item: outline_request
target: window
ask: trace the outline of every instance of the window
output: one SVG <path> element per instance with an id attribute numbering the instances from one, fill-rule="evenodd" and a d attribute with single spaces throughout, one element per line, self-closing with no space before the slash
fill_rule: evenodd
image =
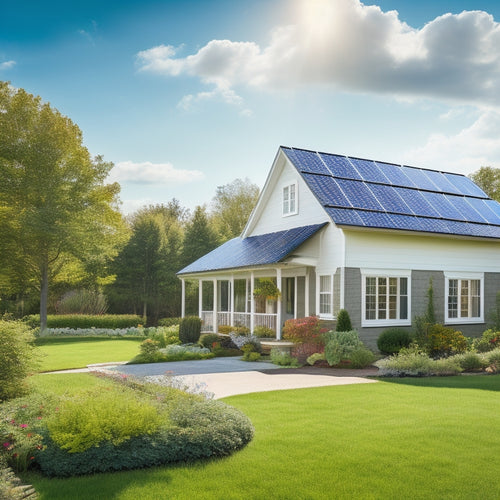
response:
<path id="1" fill-rule="evenodd" d="M 406 276 L 388 274 L 371 273 L 363 273 L 363 306 L 363 326 L 408 325 L 411 323 L 409 294 L 410 272 L 405 272 Z"/>
<path id="2" fill-rule="evenodd" d="M 446 299 L 445 306 L 446 310 L 445 314 L 447 323 L 483 322 L 483 274 L 453 275 L 445 272 L 446 282 Z"/>
<path id="3" fill-rule="evenodd" d="M 297 183 L 294 183 L 283 187 L 283 199 L 282 212 L 283 216 L 293 215 L 298 213 L 297 187 Z"/>
<path id="4" fill-rule="evenodd" d="M 320 316 L 332 316 L 332 276 L 325 275 L 319 277 L 319 312 Z"/>

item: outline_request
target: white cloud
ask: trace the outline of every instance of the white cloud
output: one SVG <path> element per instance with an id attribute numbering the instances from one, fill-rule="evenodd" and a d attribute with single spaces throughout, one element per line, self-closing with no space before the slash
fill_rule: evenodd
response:
<path id="1" fill-rule="evenodd" d="M 0 71 L 2 70 L 6 70 L 12 68 L 16 63 L 15 61 L 11 60 L 9 61 L 7 61 L 0 63 Z"/>
<path id="2" fill-rule="evenodd" d="M 314 84 L 350 91 L 383 93 L 401 97 L 427 97 L 493 106 L 500 106 L 500 25 L 488 13 L 480 11 L 465 11 L 458 15 L 446 14 L 435 19 L 420 29 L 413 28 L 400 20 L 397 11 L 384 12 L 377 6 L 365 6 L 357 0 L 302 0 L 295 25 L 278 27 L 272 31 L 268 46 L 261 46 L 255 42 L 244 42 L 225 40 L 212 40 L 195 53 L 184 57 L 178 56 L 179 50 L 171 46 L 161 45 L 138 53 L 137 58 L 141 70 L 173 77 L 183 75 L 199 78 L 204 84 L 212 84 L 217 92 L 208 92 L 206 97 L 214 97 L 221 92 L 232 91 L 235 87 L 265 89 L 293 88 Z M 191 99 L 204 99 L 199 94 Z"/>
<path id="3" fill-rule="evenodd" d="M 197 181 L 203 179 L 204 175 L 201 171 L 176 169 L 169 163 L 158 163 L 144 162 L 136 163 L 129 161 L 116 163 L 108 177 L 108 182 L 124 182 L 142 184 L 166 184 L 175 183 L 182 184 Z"/>
<path id="4" fill-rule="evenodd" d="M 496 168 L 500 168 L 500 120 L 500 111 L 489 110 L 481 113 L 472 124 L 455 135 L 434 134 L 430 136 L 426 144 L 409 152 L 402 160 L 410 165 L 425 166 L 442 170 L 468 174 L 477 170 L 482 166 L 490 166 Z"/>

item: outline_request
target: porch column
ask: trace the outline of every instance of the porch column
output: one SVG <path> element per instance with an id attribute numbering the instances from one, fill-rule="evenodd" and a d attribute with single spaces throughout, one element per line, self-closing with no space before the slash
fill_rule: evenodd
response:
<path id="1" fill-rule="evenodd" d="M 203 319 L 202 310 L 203 301 L 202 300 L 203 286 L 203 282 L 200 278 L 199 283 L 199 306 L 199 316 L 202 320 Z"/>
<path id="2" fill-rule="evenodd" d="M 234 275 L 231 275 L 230 284 L 230 298 L 229 296 L 230 302 L 230 325 L 234 327 Z"/>
<path id="3" fill-rule="evenodd" d="M 310 314 L 309 312 L 310 310 L 309 298 L 310 288 L 310 277 L 309 268 L 306 268 L 305 283 L 305 315 L 307 318 Z"/>
<path id="4" fill-rule="evenodd" d="M 181 317 L 184 318 L 185 316 L 185 280 L 181 278 L 181 288 L 182 292 L 181 305 Z"/>
<path id="5" fill-rule="evenodd" d="M 276 338 L 281 341 L 281 329 L 282 307 L 282 298 L 281 294 L 278 298 L 277 303 L 276 329 Z M 282 291 L 282 281 L 281 268 L 277 268 L 276 273 L 277 287 L 280 292 Z"/>
<path id="6" fill-rule="evenodd" d="M 297 314 L 298 296 L 298 278 L 296 275 L 294 278 L 294 319 L 297 319 Z"/>
<path id="7" fill-rule="evenodd" d="M 213 279 L 213 333 L 216 333 L 218 330 L 217 320 L 218 302 L 218 300 L 217 279 Z"/>
<path id="8" fill-rule="evenodd" d="M 254 317 L 255 313 L 255 309 L 254 288 L 254 272 L 252 271 L 250 277 L 251 275 L 250 282 L 250 289 L 251 305 L 250 326 L 250 330 L 252 334 L 254 330 L 255 319 Z"/>

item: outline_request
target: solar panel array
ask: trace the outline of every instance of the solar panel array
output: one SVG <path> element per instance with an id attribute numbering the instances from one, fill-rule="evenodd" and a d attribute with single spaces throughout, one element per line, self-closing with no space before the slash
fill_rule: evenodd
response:
<path id="1" fill-rule="evenodd" d="M 437 233 L 492 238 L 500 238 L 500 203 L 490 199 L 473 181 L 463 175 L 426 169 L 298 149 L 283 147 L 282 149 L 300 173 L 312 191 L 335 223 L 341 225 Z"/>
<path id="2" fill-rule="evenodd" d="M 230 240 L 181 270 L 178 274 L 185 274 L 263 265 L 278 263 L 325 225 L 325 223 L 294 228 L 287 230 L 244 238 L 238 237 Z"/>

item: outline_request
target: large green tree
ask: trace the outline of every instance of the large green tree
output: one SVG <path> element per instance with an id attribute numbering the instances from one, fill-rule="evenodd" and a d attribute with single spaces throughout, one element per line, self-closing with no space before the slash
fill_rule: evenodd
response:
<path id="1" fill-rule="evenodd" d="M 105 180 L 113 165 L 100 157 L 92 158 L 83 143 L 82 134 L 77 125 L 46 103 L 21 89 L 16 89 L 5 82 L 0 82 L 0 228 L 7 241 L 7 252 L 1 256 L 3 266 L 9 269 L 10 283 L 21 275 L 35 278 L 39 285 L 41 330 L 45 331 L 49 285 L 58 265 L 65 257 L 75 259 L 91 269 L 95 276 L 105 273 L 108 259 L 114 256 L 124 236 L 124 224 L 118 208 L 119 184 L 105 184 Z"/>
<path id="2" fill-rule="evenodd" d="M 491 198 L 497 201 L 500 201 L 500 169 L 487 166 L 483 166 L 477 171 L 469 175 L 470 178 Z"/>
<path id="3" fill-rule="evenodd" d="M 255 184 L 251 183 L 249 179 L 236 179 L 230 183 L 217 187 L 216 193 L 212 201 L 212 218 L 219 234 L 221 240 L 225 241 L 240 235 L 243 230 L 259 196 L 259 187 Z"/>

